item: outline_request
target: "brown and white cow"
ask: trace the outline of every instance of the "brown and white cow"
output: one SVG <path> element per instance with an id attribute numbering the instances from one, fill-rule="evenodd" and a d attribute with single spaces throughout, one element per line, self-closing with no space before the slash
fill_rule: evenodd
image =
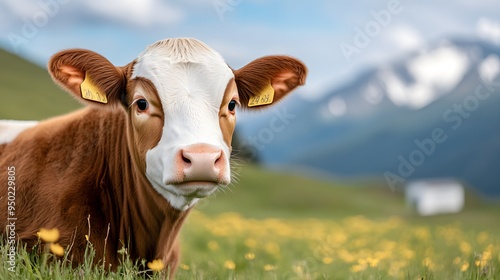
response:
<path id="1" fill-rule="evenodd" d="M 3 229 L 8 225 L 7 200 L 8 170 L 15 169 L 15 230 L 18 239 L 30 245 L 37 242 L 37 233 L 42 227 L 59 229 L 61 235 L 59 243 L 69 249 L 75 263 L 82 263 L 88 235 L 100 261 L 105 255 L 105 263 L 116 267 L 119 259 L 118 250 L 123 246 L 128 248 L 131 258 L 151 260 L 160 258 L 174 272 L 179 259 L 178 244 L 178 232 L 189 211 L 198 200 L 231 183 L 230 160 L 232 135 L 235 127 L 237 106 L 246 108 L 251 97 L 272 86 L 275 103 L 305 81 L 307 70 L 303 63 L 288 56 L 269 56 L 258 59 L 238 70 L 232 70 L 218 53 L 198 40 L 181 38 L 162 40 L 150 46 L 131 63 L 123 67 L 116 67 L 98 53 L 76 48 L 54 54 L 49 63 L 49 71 L 55 82 L 87 106 L 79 111 L 40 122 L 0 122 L 0 224 Z"/>

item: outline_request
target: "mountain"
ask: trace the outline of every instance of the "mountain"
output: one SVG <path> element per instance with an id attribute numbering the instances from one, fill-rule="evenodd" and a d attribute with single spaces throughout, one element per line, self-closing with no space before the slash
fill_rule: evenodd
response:
<path id="1" fill-rule="evenodd" d="M 28 61 L 6 51 L 0 49 L 0 119 L 18 119 L 20 120 L 43 119 L 68 112 L 80 107 L 79 103 L 56 86 L 46 70 Z"/>
<path id="2" fill-rule="evenodd" d="M 242 139 L 261 138 L 261 145 L 253 147 L 262 162 L 269 165 L 281 165 L 317 170 L 338 176 L 367 176 L 385 179 L 390 188 L 403 185 L 407 180 L 422 178 L 436 178 L 447 177 L 456 178 L 476 188 L 484 195 L 500 195 L 500 47 L 481 41 L 455 39 L 440 42 L 425 50 L 413 53 L 399 60 L 367 70 L 348 83 L 330 91 L 320 99 L 313 102 L 306 102 L 294 98 L 277 109 L 294 116 L 282 131 L 275 131 L 270 139 L 266 134 L 266 126 L 247 126 L 242 131 Z"/>

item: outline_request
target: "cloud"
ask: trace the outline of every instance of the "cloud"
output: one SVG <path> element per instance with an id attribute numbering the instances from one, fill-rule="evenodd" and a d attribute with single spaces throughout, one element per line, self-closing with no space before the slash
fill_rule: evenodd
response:
<path id="1" fill-rule="evenodd" d="M 485 17 L 481 17 L 478 21 L 476 27 L 477 33 L 480 38 L 485 40 L 490 41 L 498 45 L 500 45 L 500 23 L 499 21 L 489 20 L 491 19 Z"/>
<path id="2" fill-rule="evenodd" d="M 89 0 L 83 2 L 84 8 L 87 8 L 89 12 L 102 17 L 118 21 L 127 24 L 144 27 L 156 24 L 171 24 L 180 22 L 184 17 L 184 12 L 179 8 L 170 4 L 165 1 L 157 0 L 108 0 L 104 1 L 100 0 Z"/>
<path id="3" fill-rule="evenodd" d="M 39 14 L 45 14 L 51 18 L 65 20 L 69 18 L 82 24 L 88 21 L 111 22 L 120 25 L 124 25 L 142 27 L 149 27 L 155 25 L 169 25 L 181 22 L 185 17 L 184 9 L 180 8 L 179 5 L 175 5 L 159 0 L 88 0 L 84 1 L 62 0 L 42 0 L 38 1 L 22 0 L 8 0 L 0 3 L 0 9 L 6 12 L 9 16 L 7 20 L 13 26 L 21 24 L 25 20 L 32 21 Z"/>
<path id="4" fill-rule="evenodd" d="M 418 33 L 416 29 L 409 26 L 401 24 L 388 28 L 385 39 L 389 41 L 390 44 L 403 51 L 411 51 L 424 47 L 425 41 L 422 36 Z"/>

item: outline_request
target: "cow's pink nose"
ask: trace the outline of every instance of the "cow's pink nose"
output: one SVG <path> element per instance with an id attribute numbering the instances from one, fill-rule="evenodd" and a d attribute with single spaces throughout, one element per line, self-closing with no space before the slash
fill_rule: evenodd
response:
<path id="1" fill-rule="evenodd" d="M 177 161 L 180 166 L 178 166 L 183 175 L 185 182 L 194 181 L 199 181 L 220 182 L 225 172 L 225 161 L 224 154 L 222 150 L 211 145 L 205 144 L 196 144 L 185 147 L 180 150 L 178 155 L 180 159 Z"/>

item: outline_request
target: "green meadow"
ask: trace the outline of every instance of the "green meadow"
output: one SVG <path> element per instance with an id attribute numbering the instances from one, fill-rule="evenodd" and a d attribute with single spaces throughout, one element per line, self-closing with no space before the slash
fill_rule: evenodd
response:
<path id="1" fill-rule="evenodd" d="M 290 172 L 276 171 L 253 165 L 243 165 L 235 169 L 238 179 L 233 185 L 202 201 L 193 209 L 181 233 L 182 258 L 175 279 L 439 279 L 500 279 L 500 204 L 496 201 L 485 201 L 468 189 L 465 208 L 460 214 L 429 217 L 419 217 L 405 204 L 402 189 L 393 191 L 382 182 L 371 180 L 324 180 Z M 41 119 L 67 112 L 79 107 L 77 102 L 53 85 L 46 71 L 7 53 L 0 52 L 0 118 L 29 119 Z M 21 244 L 16 244 L 15 267 L 9 270 L 9 250 L 4 241 L 0 241 L 0 252 L 2 263 L 0 267 L 0 279 L 162 279 L 164 272 L 145 271 L 128 259 L 126 247 L 119 251 L 123 256 L 122 265 L 109 273 L 101 266 L 91 266 L 93 259 L 92 243 L 88 245 L 87 262 L 73 269 L 68 256 L 70 248 L 65 248 L 62 256 L 58 257 L 48 249 L 41 255 L 29 254 Z"/>
<path id="2" fill-rule="evenodd" d="M 239 168 L 240 180 L 235 186 L 201 202 L 192 212 L 181 233 L 182 260 L 177 272 L 177 279 L 498 279 L 500 275 L 500 228 L 499 217 L 500 209 L 499 205 L 482 203 L 470 193 L 466 209 L 459 214 L 430 217 L 417 217 L 404 203 L 402 194 L 377 185 L 325 182 L 295 175 L 265 170 L 259 167 L 247 165 Z M 122 250 L 124 257 L 123 265 L 115 272 L 105 273 L 101 266 L 91 267 L 92 255 L 89 243 L 89 262 L 74 269 L 65 257 L 57 257 L 50 252 L 41 256 L 31 255 L 18 246 L 15 272 L 9 271 L 6 262 L 0 272 L 0 279 L 126 279 L 145 278 L 160 279 L 162 275 L 158 273 L 149 274 L 143 270 L 139 270 L 127 257 L 126 250 Z M 1 252 L 3 261 L 8 259 L 8 251 L 4 245 Z"/>

